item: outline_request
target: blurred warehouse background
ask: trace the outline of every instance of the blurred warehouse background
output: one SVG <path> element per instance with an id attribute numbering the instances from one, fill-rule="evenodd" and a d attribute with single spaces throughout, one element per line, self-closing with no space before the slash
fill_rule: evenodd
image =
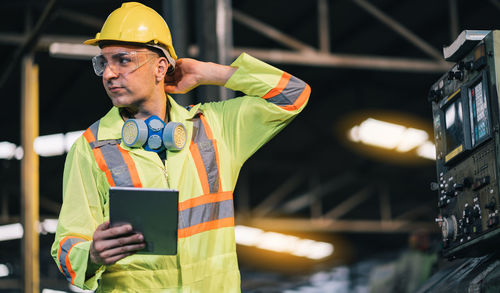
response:
<path id="1" fill-rule="evenodd" d="M 241 52 L 245 52 L 293 74 L 310 84 L 312 91 L 309 105 L 290 126 L 255 154 L 242 169 L 235 194 L 238 248 L 243 292 L 368 292 L 374 286 L 374 279 L 389 279 L 401 254 L 411 247 L 430 250 L 439 248 L 438 226 L 433 222 L 437 212 L 437 196 L 428 186 L 436 179 L 431 110 L 427 97 L 430 86 L 452 66 L 442 58 L 442 47 L 450 44 L 463 29 L 494 29 L 500 15 L 500 1 L 430 0 L 315 0 L 311 1 L 213 0 L 155 0 L 142 2 L 160 12 L 170 26 L 178 56 L 230 64 Z M 25 252 L 22 227 L 24 211 L 23 191 L 36 189 L 39 197 L 39 290 L 43 292 L 72 291 L 50 256 L 54 227 L 61 203 L 62 175 L 66 150 L 81 132 L 107 112 L 111 105 L 99 78 L 94 74 L 90 60 L 95 51 L 80 44 L 98 32 L 109 13 L 120 6 L 122 1 L 110 0 L 21 0 L 13 1 L 1 0 L 0 5 L 0 50 L 1 54 L 0 93 L 2 104 L 0 149 L 0 292 L 23 292 L 25 272 L 22 257 Z M 34 184 L 21 170 L 23 154 L 22 124 L 37 117 L 21 111 L 23 93 L 38 92 L 39 101 L 35 150 L 39 155 L 39 183 Z M 215 100 L 211 97 L 231 98 L 235 94 L 215 87 L 201 87 L 189 94 L 175 97 L 182 105 Z M 23 69 L 29 70 L 31 61 L 39 75 L 23 74 Z"/>

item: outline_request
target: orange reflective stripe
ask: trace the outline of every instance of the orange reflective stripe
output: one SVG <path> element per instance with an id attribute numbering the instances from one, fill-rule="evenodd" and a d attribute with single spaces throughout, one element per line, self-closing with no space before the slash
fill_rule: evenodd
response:
<path id="1" fill-rule="evenodd" d="M 200 152 L 197 145 L 193 142 L 190 146 L 190 151 L 194 160 L 203 191 L 204 194 L 208 194 L 210 193 L 207 174 L 205 170 L 205 167 L 202 160 Z"/>
<path id="2" fill-rule="evenodd" d="M 207 231 L 226 227 L 230 227 L 234 226 L 234 217 L 228 217 L 230 218 L 225 218 L 208 222 L 206 222 L 186 228 L 178 230 L 178 238 L 183 238 L 191 236 L 195 234 L 196 234 Z"/>
<path id="3" fill-rule="evenodd" d="M 283 72 L 282 76 L 277 86 L 269 91 L 269 92 L 261 98 L 266 99 L 268 99 L 280 94 L 285 88 L 289 81 L 291 77 L 291 76 L 289 73 L 285 72 Z"/>
<path id="4" fill-rule="evenodd" d="M 65 236 L 59 243 L 59 247 L 58 258 L 60 269 L 67 279 L 74 285 L 76 274 L 72 268 L 71 264 L 69 260 L 69 256 L 72 249 L 75 245 L 81 242 L 87 240 L 80 237 L 72 236 Z M 65 251 L 63 257 L 63 261 L 61 258 L 61 254 L 63 249 L 63 245 Z M 68 240 L 70 245 L 69 250 L 66 244 Z M 72 242 L 73 239 L 78 241 Z"/>
<path id="5" fill-rule="evenodd" d="M 73 286 L 76 278 L 76 274 L 72 268 L 71 264 L 69 260 L 69 255 L 72 249 L 77 243 L 76 243 L 72 245 L 68 251 L 68 253 L 65 260 L 66 268 L 67 268 L 69 273 L 71 277 L 71 283 Z"/>
<path id="6" fill-rule="evenodd" d="M 232 194 L 231 190 L 226 192 L 222 192 L 213 194 L 208 194 L 204 195 L 184 201 L 179 203 L 179 211 L 182 211 L 190 208 L 208 203 L 218 202 L 221 201 L 228 200 L 232 199 Z"/>
<path id="7" fill-rule="evenodd" d="M 205 131 L 208 138 L 209 139 L 214 139 L 213 134 L 210 127 L 209 127 L 208 123 L 205 118 L 204 115 L 200 115 L 200 118 L 204 126 Z"/>
<path id="8" fill-rule="evenodd" d="M 90 143 L 96 140 L 96 139 L 92 133 L 89 127 L 83 134 L 83 135 L 87 141 L 89 143 Z"/>
<path id="9" fill-rule="evenodd" d="M 119 144 L 115 145 L 117 146 L 119 150 L 122 155 L 125 162 L 127 164 L 130 175 L 133 185 L 133 186 L 138 188 L 142 187 L 142 183 L 141 183 L 137 169 L 135 163 L 130 155 L 128 151 L 124 150 Z"/>
<path id="10" fill-rule="evenodd" d="M 112 176 L 111 172 L 107 166 L 107 165 L 100 149 L 98 148 L 94 148 L 93 150 L 94 156 L 99 167 L 105 174 L 107 179 L 110 186 L 115 186 L 115 183 Z"/>
<path id="11" fill-rule="evenodd" d="M 105 174 L 107 179 L 110 186 L 115 186 L 115 184 L 110 171 L 99 148 L 93 148 L 92 150 L 97 163 L 99 167 Z M 83 135 L 89 144 L 90 144 L 96 141 L 96 139 L 89 128 L 85 131 Z"/>
<path id="12" fill-rule="evenodd" d="M 307 100 L 311 92 L 311 89 L 309 85 L 307 83 L 306 86 L 300 95 L 292 105 L 282 106 L 278 106 L 281 108 L 289 111 L 296 110 L 303 106 L 304 104 Z"/>

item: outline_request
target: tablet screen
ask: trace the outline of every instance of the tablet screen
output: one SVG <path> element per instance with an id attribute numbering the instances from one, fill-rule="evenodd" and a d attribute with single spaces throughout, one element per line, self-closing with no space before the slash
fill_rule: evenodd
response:
<path id="1" fill-rule="evenodd" d="M 137 252 L 139 254 L 175 255 L 177 251 L 178 206 L 178 190 L 125 187 L 111 187 L 109 191 L 110 222 L 111 226 L 118 226 L 127 223 L 131 224 L 134 230 L 143 234 L 146 244 L 144 249 Z"/>

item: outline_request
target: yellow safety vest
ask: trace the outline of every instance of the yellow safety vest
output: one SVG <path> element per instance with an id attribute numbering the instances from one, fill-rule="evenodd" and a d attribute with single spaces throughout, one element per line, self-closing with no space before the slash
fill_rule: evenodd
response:
<path id="1" fill-rule="evenodd" d="M 75 142 L 66 159 L 63 182 L 63 201 L 55 239 L 51 252 L 59 268 L 69 282 L 79 287 L 100 292 L 240 292 L 240 277 L 237 263 L 234 227 L 233 192 L 241 166 L 258 149 L 287 125 L 306 105 L 310 92 L 309 86 L 303 81 L 243 53 L 231 66 L 239 68 L 224 86 L 231 89 L 244 92 L 246 96 L 215 103 L 199 104 L 188 110 L 180 106 L 169 96 L 171 120 L 184 123 L 190 141 L 189 146 L 178 152 L 167 151 L 167 158 L 164 164 L 156 153 L 139 148 L 129 148 L 120 141 L 123 121 L 117 108 L 113 107 L 105 116 L 95 123 Z M 88 260 L 92 235 L 99 224 L 109 219 L 108 192 L 110 186 L 129 186 L 151 188 L 170 188 L 179 190 L 178 254 L 174 256 L 154 255 L 132 255 L 113 264 L 93 269 Z"/>

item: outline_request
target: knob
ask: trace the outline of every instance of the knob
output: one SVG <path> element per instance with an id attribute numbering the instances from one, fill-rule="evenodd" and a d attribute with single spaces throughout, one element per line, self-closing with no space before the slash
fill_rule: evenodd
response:
<path id="1" fill-rule="evenodd" d="M 462 81 L 464 77 L 464 72 L 462 71 L 455 71 L 454 74 L 454 78 L 458 80 Z"/>
<path id="2" fill-rule="evenodd" d="M 437 89 L 439 90 L 432 90 L 429 92 L 428 99 L 429 102 L 434 102 L 442 98 L 443 96 L 443 90 L 441 89 Z"/>
<path id="3" fill-rule="evenodd" d="M 463 191 L 465 186 L 463 185 L 465 184 L 455 183 L 454 182 L 453 187 L 454 189 L 459 191 Z"/>
<path id="4" fill-rule="evenodd" d="M 452 217 L 447 217 L 443 218 L 443 221 L 439 223 L 441 227 L 443 239 L 445 240 L 452 239 L 450 240 L 455 240 L 457 232 L 457 224 L 456 219 L 454 215 L 450 216 Z"/>
<path id="5" fill-rule="evenodd" d="M 432 191 L 436 191 L 439 190 L 439 184 L 435 182 L 431 182 L 430 184 L 430 188 Z"/>
<path id="6" fill-rule="evenodd" d="M 464 177 L 463 183 L 464 187 L 469 188 L 471 187 L 473 183 L 473 179 L 470 177 L 466 177 L 465 179 Z"/>
<path id="7" fill-rule="evenodd" d="M 447 75 L 448 80 L 453 80 L 454 79 L 454 75 L 453 71 L 449 71 L 448 73 L 448 77 Z"/>
<path id="8" fill-rule="evenodd" d="M 460 61 L 458 64 L 457 69 L 461 71 L 464 70 L 469 70 L 469 71 L 473 69 L 474 67 L 474 62 L 472 61 Z"/>
<path id="9" fill-rule="evenodd" d="M 467 61 L 469 62 L 464 62 L 464 69 L 469 71 L 474 69 L 474 62 L 472 61 Z"/>
<path id="10" fill-rule="evenodd" d="M 499 220 L 498 216 L 491 216 L 488 220 L 487 225 L 488 227 L 492 227 L 498 225 L 499 221 Z"/>
<path id="11" fill-rule="evenodd" d="M 476 218 L 480 218 L 481 212 L 481 211 L 478 205 L 474 206 L 474 207 L 472 211 L 472 217 Z"/>
<path id="12" fill-rule="evenodd" d="M 491 200 L 485 205 L 485 209 L 486 208 L 491 211 L 494 211 L 496 208 L 496 204 L 495 200 Z"/>

